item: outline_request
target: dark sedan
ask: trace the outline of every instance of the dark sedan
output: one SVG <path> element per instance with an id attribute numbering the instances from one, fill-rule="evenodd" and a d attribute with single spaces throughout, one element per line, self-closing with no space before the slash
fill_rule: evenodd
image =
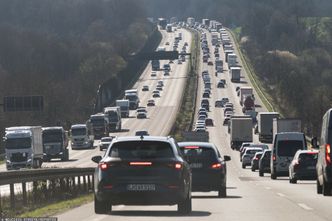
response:
<path id="1" fill-rule="evenodd" d="M 226 197 L 226 178 L 227 172 L 226 165 L 226 161 L 229 161 L 231 158 L 227 156 L 222 157 L 219 152 L 217 148 L 214 144 L 205 142 L 180 142 L 178 144 L 184 156 L 190 165 L 192 172 L 192 191 L 218 191 L 218 197 Z"/>
<path id="2" fill-rule="evenodd" d="M 264 150 L 262 155 L 259 161 L 259 176 L 264 176 L 264 173 L 269 173 L 271 172 L 270 168 L 271 156 L 271 150 Z"/>
<path id="3" fill-rule="evenodd" d="M 96 156 L 91 159 L 98 164 L 95 173 L 95 180 L 94 203 L 95 213 L 100 214 L 108 214 L 112 209 L 112 205 L 178 205 L 178 212 L 182 214 L 187 214 L 191 212 L 191 171 L 188 163 L 182 158 L 176 143 L 174 139 L 170 137 L 143 136 L 139 137 L 115 137 L 104 156 Z"/>

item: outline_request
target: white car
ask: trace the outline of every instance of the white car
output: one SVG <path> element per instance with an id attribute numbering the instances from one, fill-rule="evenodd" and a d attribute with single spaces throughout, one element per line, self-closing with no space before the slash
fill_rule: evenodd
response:
<path id="1" fill-rule="evenodd" d="M 251 165 L 251 162 L 253 158 L 257 151 L 258 152 L 262 152 L 263 150 L 262 148 L 248 147 L 245 151 L 242 157 L 242 168 L 247 168 L 245 167 Z"/>
<path id="2" fill-rule="evenodd" d="M 113 138 L 114 137 L 102 137 L 99 144 L 100 151 L 101 151 L 108 148 L 109 144 L 112 142 Z"/>

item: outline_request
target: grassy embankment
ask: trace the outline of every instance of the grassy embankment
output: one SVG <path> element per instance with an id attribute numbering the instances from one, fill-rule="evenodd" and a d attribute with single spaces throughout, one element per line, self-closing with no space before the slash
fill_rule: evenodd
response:
<path id="1" fill-rule="evenodd" d="M 189 68 L 188 66 L 187 80 L 183 95 L 182 100 L 181 106 L 178 112 L 175 123 L 172 129 L 171 134 L 177 141 L 182 141 L 183 139 L 182 135 L 182 131 L 190 131 L 192 126 L 195 112 L 196 99 L 198 70 L 199 60 L 199 35 L 196 31 L 191 31 L 193 39 L 191 45 L 191 58 Z"/>
<path id="2" fill-rule="evenodd" d="M 241 48 L 239 44 L 240 40 L 241 32 L 241 27 L 239 27 L 232 30 L 229 29 L 230 32 L 234 40 L 235 44 L 236 47 L 239 53 L 239 56 L 242 61 L 243 67 L 245 69 L 252 84 L 267 110 L 270 111 L 276 111 L 276 109 L 274 105 L 272 105 L 273 101 L 272 97 L 268 94 L 267 90 L 263 87 L 262 83 L 259 79 L 250 61 L 250 60 L 246 54 Z"/>

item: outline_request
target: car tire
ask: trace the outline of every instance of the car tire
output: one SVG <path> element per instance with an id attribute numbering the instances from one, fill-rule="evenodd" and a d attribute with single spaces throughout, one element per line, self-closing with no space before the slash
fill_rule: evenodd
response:
<path id="1" fill-rule="evenodd" d="M 294 178 L 291 178 L 290 176 L 289 181 L 291 184 L 296 184 L 297 182 L 298 181 Z"/>
<path id="2" fill-rule="evenodd" d="M 95 213 L 98 214 L 109 214 L 107 213 L 111 212 L 112 208 L 109 202 L 105 201 L 99 201 L 96 197 L 95 195 L 94 200 L 94 205 Z"/>
<path id="3" fill-rule="evenodd" d="M 245 169 L 247 167 L 243 164 L 242 163 L 242 168 Z"/>
<path id="4" fill-rule="evenodd" d="M 323 193 L 322 184 L 321 186 L 319 182 L 317 178 L 316 182 L 316 186 L 317 194 L 322 194 Z"/>
<path id="5" fill-rule="evenodd" d="M 328 181 L 327 183 L 323 177 L 323 179 L 322 192 L 324 196 L 331 196 L 331 184 L 328 183 Z"/>
<path id="6" fill-rule="evenodd" d="M 276 180 L 277 179 L 277 175 L 275 173 L 271 173 L 271 179 Z"/>
<path id="7" fill-rule="evenodd" d="M 262 177 L 264 176 L 264 173 L 260 171 L 259 172 L 259 176 Z"/>
<path id="8" fill-rule="evenodd" d="M 226 186 L 222 186 L 219 190 L 218 193 L 218 197 L 221 198 L 226 198 L 227 194 L 227 191 Z"/>
<path id="9" fill-rule="evenodd" d="M 254 167 L 251 167 L 251 171 L 254 172 L 255 172 L 255 171 Z"/>
<path id="10" fill-rule="evenodd" d="M 183 201 L 182 201 L 178 204 L 178 208 L 177 209 L 178 213 L 183 215 L 185 214 L 189 214 L 192 210 L 192 197 L 191 199 L 190 194 L 188 194 L 188 197 Z"/>

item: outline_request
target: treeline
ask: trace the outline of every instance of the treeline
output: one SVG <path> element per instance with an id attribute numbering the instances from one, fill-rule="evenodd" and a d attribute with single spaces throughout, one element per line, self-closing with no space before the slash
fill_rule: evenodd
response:
<path id="1" fill-rule="evenodd" d="M 117 75 L 127 64 L 128 56 L 142 48 L 153 29 L 152 25 L 147 22 L 145 13 L 136 0 L 33 0 L 27 1 L 15 0 L 0 0 L 0 98 L 7 96 L 38 95 L 44 96 L 44 111 L 36 113 L 23 112 L 17 113 L 1 113 L 0 120 L 1 128 L 8 126 L 34 124 L 46 126 L 59 124 L 67 127 L 72 123 L 83 123 L 93 111 L 96 97 L 96 93 L 100 84 L 111 78 L 120 81 L 121 77 Z"/>
<path id="2" fill-rule="evenodd" d="M 195 0 L 172 0 L 166 1 L 156 0 L 152 3 L 148 0 L 140 0 L 151 3 L 146 5 L 151 16 L 162 16 L 169 17 L 176 16 L 183 20 L 190 16 L 200 19 L 207 18 L 219 20 L 228 27 L 236 29 L 242 47 L 252 62 L 259 77 L 272 97 L 279 110 L 287 117 L 298 117 L 302 119 L 308 135 L 319 135 L 321 119 L 323 114 L 332 104 L 332 18 L 332 1 L 328 0 L 224 0 L 209 0 L 205 1 Z"/>

